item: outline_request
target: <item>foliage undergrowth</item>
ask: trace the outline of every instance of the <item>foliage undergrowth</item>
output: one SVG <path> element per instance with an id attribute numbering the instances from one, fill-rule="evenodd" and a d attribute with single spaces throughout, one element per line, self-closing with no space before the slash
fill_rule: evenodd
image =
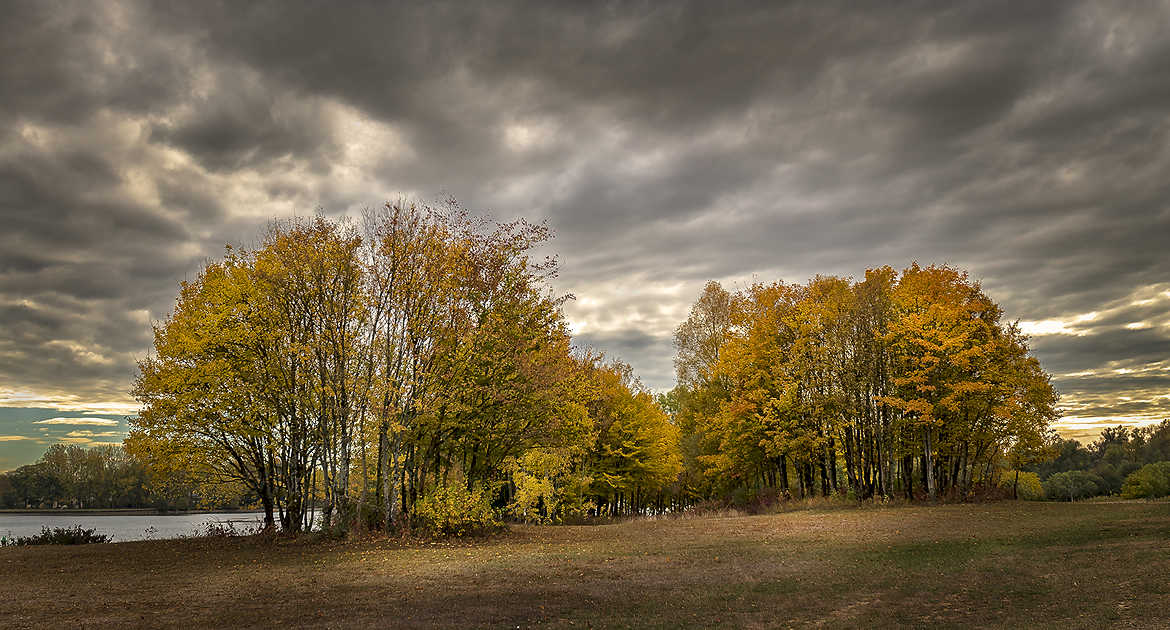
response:
<path id="1" fill-rule="evenodd" d="M 1099 474 L 1078 470 L 1053 474 L 1043 484 L 1045 496 L 1052 500 L 1073 501 L 1089 498 L 1101 494 L 1106 494 L 1108 490 L 1106 483 Z"/>
<path id="2" fill-rule="evenodd" d="M 999 487 L 1007 491 L 1010 499 L 1012 487 L 1015 486 L 1018 500 L 1043 500 L 1045 496 L 1045 490 L 1038 474 L 1034 472 L 1019 471 L 1017 481 L 1017 471 L 1009 470 L 1000 475 Z"/>
<path id="3" fill-rule="evenodd" d="M 254 536 L 262 533 L 262 526 L 258 525 L 252 526 L 239 526 L 229 521 L 225 522 L 207 521 L 195 529 L 189 538 L 225 538 L 247 536 Z"/>
<path id="4" fill-rule="evenodd" d="M 1123 498 L 1141 498 L 1152 499 L 1170 495 L 1170 461 L 1163 461 L 1146 465 L 1129 475 L 1124 482 L 1121 494 Z"/>
<path id="5" fill-rule="evenodd" d="M 74 545 L 104 543 L 110 542 L 110 535 L 97 533 L 95 529 L 82 528 L 79 524 L 68 528 L 61 527 L 51 528 L 43 527 L 39 534 L 8 539 L 0 539 L 1 546 L 57 545 Z"/>
<path id="6" fill-rule="evenodd" d="M 449 487 L 440 487 L 428 494 L 416 505 L 413 517 L 416 524 L 424 533 L 436 536 L 455 537 L 483 535 L 497 531 L 503 526 L 497 515 L 491 506 L 488 494 L 480 490 L 470 491 L 459 485 Z"/>
<path id="7" fill-rule="evenodd" d="M 700 518 L 714 516 L 734 516 L 772 514 L 803 510 L 821 510 L 852 509 L 871 506 L 891 506 L 909 504 L 904 498 L 898 497 L 865 499 L 859 500 L 845 494 L 835 494 L 827 497 L 817 496 L 794 498 L 775 488 L 765 488 L 756 490 L 738 491 L 727 497 L 699 502 L 671 516 L 686 518 Z"/>

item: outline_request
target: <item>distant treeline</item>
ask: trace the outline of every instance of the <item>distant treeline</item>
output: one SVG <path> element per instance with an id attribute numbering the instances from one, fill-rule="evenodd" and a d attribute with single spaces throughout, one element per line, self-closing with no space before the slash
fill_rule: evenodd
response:
<path id="1" fill-rule="evenodd" d="M 239 507 L 248 502 L 248 498 L 237 493 L 233 496 L 225 496 L 220 487 L 218 495 L 193 483 L 184 484 L 171 480 L 161 480 L 151 474 L 144 463 L 126 454 L 121 445 L 105 445 L 86 448 L 75 445 L 56 444 L 49 447 L 37 462 L 0 475 L 0 508 L 12 509 L 35 508 L 151 508 L 163 510 L 176 509 Z"/>
<path id="2" fill-rule="evenodd" d="M 1086 446 L 1073 439 L 1058 440 L 1052 447 L 1053 459 L 1028 467 L 1039 475 L 1047 498 L 1057 500 L 1079 499 L 1102 495 L 1120 495 L 1131 498 L 1164 496 L 1170 492 L 1170 469 L 1165 474 L 1157 464 L 1170 462 L 1170 421 L 1163 421 L 1160 425 L 1132 428 L 1121 426 L 1105 429 L 1097 440 Z M 1167 476 L 1165 483 L 1158 480 Z"/>

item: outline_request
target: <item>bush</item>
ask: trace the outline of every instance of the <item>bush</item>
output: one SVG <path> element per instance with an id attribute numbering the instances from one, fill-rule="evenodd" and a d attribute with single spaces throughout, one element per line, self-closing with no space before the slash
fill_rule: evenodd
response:
<path id="1" fill-rule="evenodd" d="M 1079 500 L 1107 493 L 1106 482 L 1098 475 L 1084 471 L 1068 471 L 1051 475 L 1043 484 L 1044 493 L 1050 500 L 1072 501 Z"/>
<path id="2" fill-rule="evenodd" d="M 1016 477 L 1017 471 L 1009 470 L 1000 477 L 999 486 L 1009 491 L 1009 499 L 1014 485 L 1016 489 L 1016 498 L 1023 500 L 1041 500 L 1045 498 L 1045 489 L 1037 473 L 1033 472 L 1018 471 L 1018 482 Z"/>
<path id="3" fill-rule="evenodd" d="M 596 505 L 585 497 L 593 480 L 590 476 L 574 472 L 572 454 L 568 449 L 533 449 L 507 463 L 513 486 L 512 500 L 505 508 L 514 517 L 525 522 L 547 524 L 583 521 Z"/>
<path id="4" fill-rule="evenodd" d="M 433 535 L 458 537 L 485 534 L 499 529 L 502 525 L 491 506 L 489 497 L 482 491 L 470 491 L 458 485 L 453 487 L 437 488 L 423 498 L 416 506 L 414 514 L 415 524 Z"/>
<path id="5" fill-rule="evenodd" d="M 224 538 L 244 536 L 251 536 L 260 533 L 262 525 L 251 526 L 243 525 L 238 528 L 232 521 L 217 522 L 208 520 L 194 530 L 191 537 L 196 538 Z"/>
<path id="6" fill-rule="evenodd" d="M 1121 491 L 1123 498 L 1154 498 L 1170 496 L 1170 460 L 1146 465 L 1131 474 L 1126 478 Z"/>
<path id="7" fill-rule="evenodd" d="M 95 529 L 84 529 L 79 525 L 69 528 L 58 527 L 51 529 L 43 527 L 40 533 L 32 536 L 18 537 L 4 541 L 6 545 L 18 546 L 39 545 L 72 545 L 106 543 L 112 539 L 109 535 L 97 533 Z"/>

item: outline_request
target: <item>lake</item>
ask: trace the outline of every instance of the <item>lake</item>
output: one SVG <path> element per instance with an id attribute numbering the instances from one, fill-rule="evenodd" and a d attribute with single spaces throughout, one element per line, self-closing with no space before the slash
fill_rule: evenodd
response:
<path id="1" fill-rule="evenodd" d="M 85 529 L 94 528 L 99 533 L 111 535 L 113 542 L 154 539 L 174 538 L 191 535 L 198 530 L 205 530 L 207 522 L 231 526 L 238 531 L 255 528 L 263 521 L 263 513 L 198 513 L 165 515 L 149 514 L 23 513 L 10 514 L 0 513 L 0 537 L 8 538 L 38 534 L 43 527 L 53 528 L 60 527 L 69 528 L 79 525 Z"/>

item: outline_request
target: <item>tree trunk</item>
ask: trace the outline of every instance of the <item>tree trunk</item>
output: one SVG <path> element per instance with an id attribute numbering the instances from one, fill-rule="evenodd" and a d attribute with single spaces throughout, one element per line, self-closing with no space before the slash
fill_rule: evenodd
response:
<path id="1" fill-rule="evenodd" d="M 902 465 L 906 496 L 908 500 L 913 500 L 913 484 L 914 480 L 913 475 L 913 463 L 914 457 L 912 454 L 908 454 L 903 457 Z"/>
<path id="2" fill-rule="evenodd" d="M 931 501 L 937 500 L 937 490 L 935 481 L 932 451 L 932 434 L 931 427 L 925 427 L 924 456 L 926 483 L 928 494 Z"/>
<path id="3" fill-rule="evenodd" d="M 838 481 L 838 471 L 834 437 L 829 437 L 828 448 L 826 455 L 828 457 L 831 477 L 831 484 L 834 493 L 838 490 L 839 486 Z"/>
<path id="4" fill-rule="evenodd" d="M 395 486 L 395 477 L 391 466 L 396 465 L 397 457 L 396 448 L 391 447 L 391 439 L 389 435 L 389 420 L 384 420 L 379 428 L 380 450 L 380 458 L 379 467 L 381 471 L 381 497 L 384 525 L 387 532 L 391 531 L 395 523 L 395 505 L 397 494 Z"/>
<path id="5" fill-rule="evenodd" d="M 822 496 L 828 497 L 830 494 L 830 482 L 826 465 L 827 453 L 822 452 L 819 458 L 818 466 L 821 479 L 821 488 Z"/>
<path id="6" fill-rule="evenodd" d="M 892 475 L 893 463 L 892 459 L 893 441 L 890 432 L 890 421 L 888 415 L 888 411 L 883 407 L 880 412 L 881 429 L 881 437 L 882 451 L 879 463 L 882 471 L 882 493 L 884 497 L 888 497 L 892 496 L 893 490 L 893 479 Z"/>
<path id="7" fill-rule="evenodd" d="M 264 512 L 264 531 L 269 532 L 273 531 L 275 528 L 275 522 L 273 498 L 271 492 L 266 490 L 261 496 Z"/>
<path id="8" fill-rule="evenodd" d="M 850 490 L 859 498 L 858 485 L 858 479 L 855 468 L 856 463 L 855 461 L 853 443 L 853 430 L 846 427 L 844 439 L 844 452 L 847 482 Z"/>

